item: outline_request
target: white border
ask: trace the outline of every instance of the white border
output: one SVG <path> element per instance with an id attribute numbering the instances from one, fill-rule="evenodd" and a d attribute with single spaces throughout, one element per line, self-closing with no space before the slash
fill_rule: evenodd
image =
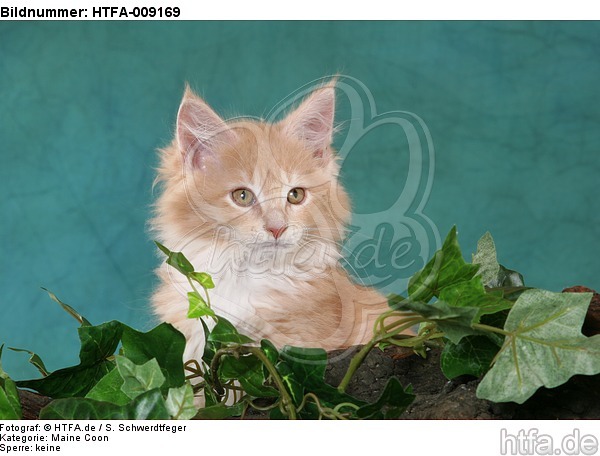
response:
<path id="1" fill-rule="evenodd" d="M 488 1 L 478 0 L 427 0 L 413 1 L 391 0 L 347 1 L 309 0 L 294 1 L 256 0 L 196 1 L 190 0 L 117 0 L 109 2 L 105 0 L 8 0 L 1 2 L 3 7 L 54 8 L 88 8 L 91 12 L 92 7 L 124 7 L 129 9 L 142 6 L 167 7 L 180 7 L 181 13 L 177 20 L 589 20 L 600 19 L 600 8 L 597 2 L 579 0 L 538 2 L 523 0 Z M 124 20 L 125 18 L 115 17 L 111 20 Z M 86 19 L 93 20 L 90 13 Z M 125 20 L 131 20 L 135 18 L 129 17 Z"/>

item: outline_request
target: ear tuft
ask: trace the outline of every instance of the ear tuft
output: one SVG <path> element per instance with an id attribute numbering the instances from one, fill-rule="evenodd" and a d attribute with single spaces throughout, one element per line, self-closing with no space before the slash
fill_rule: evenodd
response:
<path id="1" fill-rule="evenodd" d="M 330 83 L 315 90 L 292 112 L 281 122 L 284 133 L 294 137 L 305 143 L 308 148 L 313 151 L 314 157 L 322 159 L 329 159 L 331 153 L 329 147 L 333 139 L 335 108 L 335 81 L 331 81 Z"/>
<path id="2" fill-rule="evenodd" d="M 184 95 L 178 111 L 176 136 L 179 148 L 187 162 L 200 169 L 205 169 L 207 162 L 218 159 L 217 153 L 219 144 L 235 141 L 236 136 L 232 129 L 215 113 L 205 101 L 194 93 L 187 83 Z"/>

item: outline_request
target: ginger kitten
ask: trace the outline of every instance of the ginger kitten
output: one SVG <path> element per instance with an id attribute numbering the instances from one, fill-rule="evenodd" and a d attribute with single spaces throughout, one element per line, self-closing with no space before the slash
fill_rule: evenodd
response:
<path id="1" fill-rule="evenodd" d="M 276 123 L 245 119 L 223 120 L 200 98 L 187 88 L 179 108 L 175 139 L 162 151 L 157 180 L 163 185 L 152 224 L 158 240 L 170 249 L 183 252 L 197 270 L 211 273 L 216 286 L 210 293 L 212 306 L 216 313 L 230 320 L 240 331 L 256 340 L 267 337 L 277 346 L 288 345 L 323 348 L 328 350 L 362 344 L 371 339 L 374 319 L 388 308 L 385 298 L 375 291 L 353 283 L 339 263 L 342 237 L 350 217 L 349 198 L 338 180 L 339 166 L 331 145 L 334 128 L 335 94 L 334 83 L 316 89 L 282 120 Z M 186 359 L 199 359 L 202 355 L 204 337 L 199 322 L 187 318 L 189 284 L 186 279 L 164 263 L 158 270 L 160 284 L 153 297 L 154 311 L 161 320 L 171 323 L 187 337 Z"/>

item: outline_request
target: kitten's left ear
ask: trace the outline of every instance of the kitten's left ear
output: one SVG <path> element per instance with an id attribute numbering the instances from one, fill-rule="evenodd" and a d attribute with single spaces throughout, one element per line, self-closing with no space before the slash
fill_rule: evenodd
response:
<path id="1" fill-rule="evenodd" d="M 200 97 L 193 93 L 189 86 L 187 86 L 178 112 L 176 137 L 180 151 L 184 156 L 195 168 L 204 169 L 207 162 L 218 160 L 218 152 L 221 145 L 234 143 L 236 139 L 235 133 Z"/>
<path id="2" fill-rule="evenodd" d="M 334 128 L 335 102 L 335 80 L 316 90 L 307 98 L 301 103 L 299 107 L 287 116 L 281 123 L 284 133 L 292 136 L 304 142 L 311 151 L 312 149 L 314 157 L 328 161 L 331 157 L 331 152 L 330 147 L 332 140 Z"/>

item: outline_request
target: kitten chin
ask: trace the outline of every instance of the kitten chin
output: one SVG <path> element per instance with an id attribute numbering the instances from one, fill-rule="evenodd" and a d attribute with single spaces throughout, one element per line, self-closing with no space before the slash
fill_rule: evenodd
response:
<path id="1" fill-rule="evenodd" d="M 288 345 L 334 349 L 363 344 L 372 337 L 372 328 L 377 315 L 388 309 L 386 299 L 374 290 L 354 284 L 339 264 L 341 243 L 350 216 L 349 199 L 338 179 L 339 167 L 331 145 L 334 128 L 335 93 L 333 83 L 316 89 L 282 120 L 276 123 L 248 120 L 225 122 L 200 98 L 187 88 L 179 109 L 175 138 L 160 154 L 161 161 L 157 179 L 162 188 L 151 225 L 157 239 L 172 250 L 182 251 L 198 271 L 211 273 L 216 286 L 211 292 L 211 303 L 216 313 L 230 320 L 243 333 L 256 340 L 267 338 L 279 346 Z M 189 284 L 185 278 L 164 264 L 156 271 L 161 282 L 152 299 L 155 314 L 162 320 L 171 323 L 187 336 L 186 359 L 198 359 L 202 356 L 204 340 L 200 323 L 187 318 Z"/>

